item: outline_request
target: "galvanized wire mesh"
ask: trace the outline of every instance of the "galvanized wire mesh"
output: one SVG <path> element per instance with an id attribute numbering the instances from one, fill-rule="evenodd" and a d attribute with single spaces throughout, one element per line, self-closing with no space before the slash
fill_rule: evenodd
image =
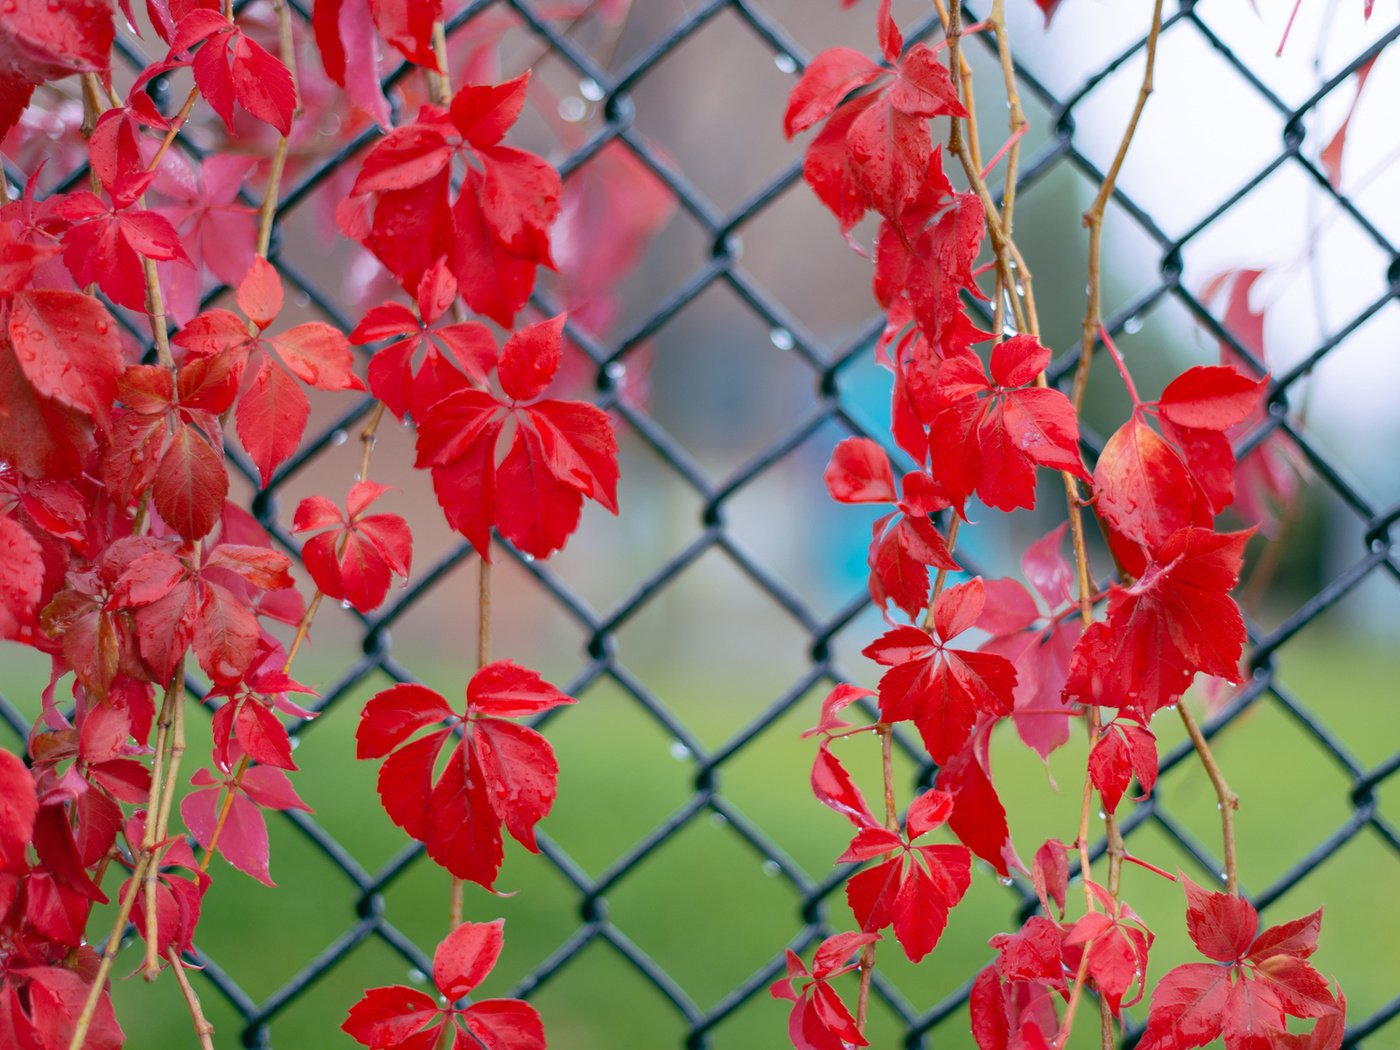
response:
<path id="1" fill-rule="evenodd" d="M 693 5 L 649 45 L 616 69 L 607 68 L 526 0 L 472 0 L 447 26 L 451 37 L 494 9 L 511 11 L 570 74 L 597 87 L 602 120 L 558 166 L 566 179 L 611 142 L 621 143 L 668 187 L 707 243 L 691 275 L 621 336 L 607 341 L 570 331 L 596 367 L 596 398 L 701 501 L 696 536 L 613 608 L 595 609 L 546 564 L 515 558 L 586 635 L 587 666 L 570 691 L 609 681 L 635 701 L 638 719 L 652 719 L 683 746 L 694 768 L 690 799 L 595 878 L 545 834 L 542 863 L 555 865 L 575 896 L 578 929 L 512 991 L 528 998 L 593 943 L 607 944 L 683 1020 L 686 1047 L 726 1047 L 724 1021 L 765 989 L 783 968 L 780 944 L 767 964 L 716 1002 L 699 1002 L 608 915 L 608 897 L 617 885 L 688 825 L 713 813 L 795 892 L 791 946 L 801 951 L 829 933 L 827 899 L 840 891 L 848 871 L 808 872 L 728 800 L 720 782 L 725 766 L 818 686 L 845 679 L 831 642 L 867 605 L 866 595 L 854 592 L 834 616 L 817 611 L 736 538 L 726 516 L 737 495 L 765 485 L 774 466 L 832 422 L 852 434 L 865 431 L 843 395 L 842 376 L 868 354 L 882 322 L 878 316 L 834 355 L 822 350 L 828 334 L 811 331 L 741 265 L 741 238 L 802 176 L 795 162 L 732 208 L 719 207 L 635 126 L 635 102 L 648 91 L 650 76 L 720 15 L 737 21 L 791 73 L 807 59 L 786 28 L 756 0 L 711 0 Z M 1400 768 L 1400 751 L 1370 768 L 1275 676 L 1276 657 L 1303 628 L 1374 576 L 1400 580 L 1392 532 L 1400 515 L 1400 503 L 1379 507 L 1357 488 L 1288 411 L 1296 383 L 1400 293 L 1400 254 L 1364 210 L 1332 186 L 1305 131 L 1317 106 L 1400 34 L 1397 25 L 1330 77 L 1301 105 L 1286 104 L 1216 33 L 1192 0 L 1184 0 L 1166 19 L 1163 40 L 1192 36 L 1215 51 L 1241 86 L 1280 118 L 1285 132 L 1276 154 L 1180 234 L 1170 234 L 1154 220 L 1149 203 L 1115 190 L 1112 223 L 1132 223 L 1156 256 L 1157 279 L 1116 310 L 1106 326 L 1115 337 L 1162 303 L 1173 302 L 1262 372 L 1265 368 L 1183 281 L 1183 251 L 1279 170 L 1301 173 L 1360 229 L 1389 264 L 1382 294 L 1339 325 L 1298 364 L 1273 379 L 1270 418 L 1241 444 L 1241 454 L 1274 433 L 1284 433 L 1346 514 L 1354 517 L 1362 540 L 1352 562 L 1270 630 L 1251 624 L 1250 683 L 1206 722 L 1208 737 L 1228 733 L 1241 715 L 1260 705 L 1286 714 L 1313 743 L 1315 762 L 1341 770 L 1348 817 L 1337 826 L 1299 828 L 1297 855 L 1276 882 L 1244 888 L 1264 908 L 1301 883 L 1355 836 L 1373 836 L 1400 857 L 1400 832 L 1379 808 L 1380 787 Z M 808 639 L 810 662 L 803 675 L 719 747 L 706 747 L 669 706 L 619 659 L 614 637 L 697 560 L 712 551 L 722 554 L 792 619 Z M 766 330 L 784 333 L 780 349 L 810 371 L 812 397 L 782 438 L 717 483 L 645 407 L 619 395 L 617 367 L 708 289 L 727 287 Z M 242 1020 L 245 1047 L 272 1047 L 279 1017 L 362 942 L 377 938 L 425 973 L 431 968 L 425 950 L 397 928 L 385 892 L 421 860 L 422 848 L 412 843 L 377 870 L 368 870 L 312 816 L 290 812 L 286 818 L 340 870 L 352 888 L 345 932 L 329 944 L 308 947 L 304 968 L 271 996 L 255 1000 L 217 960 L 196 952 L 204 994 L 223 997 Z M 1023 194 L 1066 167 L 1094 186 L 1103 175 L 1082 149 L 1082 102 L 1107 78 L 1141 58 L 1145 36 L 1128 43 L 1073 90 L 1058 95 L 1025 73 L 1020 87 L 1053 131 L 1023 161 L 1018 188 Z M 361 619 L 362 654 L 317 704 L 329 718 L 353 718 L 339 702 L 372 674 L 412 681 L 414 669 L 397 661 L 388 630 L 472 554 L 464 543 L 421 572 L 383 611 Z M 956 1020 L 980 960 L 968 960 L 968 983 L 933 1005 L 914 1003 L 876 971 L 875 992 L 903 1026 L 907 1046 L 966 1045 L 966 1028 Z M 252 501 L 251 509 L 290 553 L 298 546 L 277 522 L 276 497 L 288 480 L 310 469 L 338 434 L 367 416 L 372 402 L 365 399 L 310 439 Z M 1122 826 L 1130 846 L 1141 829 L 1154 829 L 1179 848 L 1183 865 L 1217 873 L 1216 849 L 1188 833 L 1172 810 L 1169 790 L 1160 790 L 1128 815 Z M 278 217 L 288 217 L 379 134 L 372 128 L 298 177 L 283 196 Z M 336 295 L 275 253 L 282 276 L 330 320 L 348 330 L 353 323 Z M 1358 1046 L 1400 1014 L 1400 996 L 1350 1021 L 1348 1044 Z M 1026 886 L 1014 885 L 1007 920 L 1036 906 Z M 13 704 L 0 699 L 0 714 L 22 739 L 28 723 Z M 1054 363 L 1051 379 L 1064 385 L 1077 360 L 1070 349 Z M 1193 756 L 1181 745 L 1162 757 L 1164 773 Z M 911 41 L 936 34 L 932 18 L 906 31 Z M 234 465 L 256 489 L 256 472 L 234 452 Z M 308 18 L 309 0 L 291 0 L 296 17 Z M 976 2 L 967 4 L 969 23 L 984 12 Z M 548 312 L 556 307 L 542 292 L 535 305 Z M 66 181 L 74 187 L 87 176 L 79 168 Z"/>

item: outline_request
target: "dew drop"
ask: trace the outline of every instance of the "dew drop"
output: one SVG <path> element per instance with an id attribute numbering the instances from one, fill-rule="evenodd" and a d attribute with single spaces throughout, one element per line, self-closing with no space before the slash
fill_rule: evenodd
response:
<path id="1" fill-rule="evenodd" d="M 1387 541 L 1381 537 L 1377 537 L 1372 540 L 1370 544 L 1370 550 L 1374 553 L 1379 554 L 1383 553 L 1388 549 L 1389 545 Z"/>
<path id="2" fill-rule="evenodd" d="M 1011 886 L 1014 884 L 1014 880 L 1008 876 L 999 876 L 997 881 L 1004 886 Z"/>
<path id="3" fill-rule="evenodd" d="M 590 78 L 585 78 L 579 82 L 579 92 L 585 100 L 595 102 L 599 101 L 605 96 L 602 87 L 595 81 Z"/>
<path id="4" fill-rule="evenodd" d="M 583 99 L 573 96 L 562 98 L 558 105 L 558 113 L 561 119 L 569 123 L 576 123 L 584 119 L 587 114 L 587 104 Z"/>
<path id="5" fill-rule="evenodd" d="M 1216 806 L 1217 810 L 1221 810 L 1223 808 L 1222 803 L 1218 802 L 1217 801 Z"/>
<path id="6" fill-rule="evenodd" d="M 298 292 L 294 297 L 294 302 L 300 307 L 304 308 L 309 306 L 311 301 L 309 295 L 304 292 Z"/>
<path id="7" fill-rule="evenodd" d="M 339 446 L 345 444 L 348 439 L 348 434 L 346 430 L 342 429 L 338 429 L 332 435 L 330 440 L 331 446 Z"/>
<path id="8" fill-rule="evenodd" d="M 716 812 L 711 815 L 710 822 L 713 826 L 722 827 L 728 823 L 727 818 L 721 813 Z"/>
<path id="9" fill-rule="evenodd" d="M 528 553 L 524 553 L 522 556 L 524 560 L 528 563 L 532 563 L 536 561 L 536 557 L 532 554 Z"/>
<path id="10" fill-rule="evenodd" d="M 795 345 L 795 340 L 791 332 L 785 328 L 781 327 L 774 327 L 769 334 L 770 340 L 774 346 L 781 350 L 791 350 Z"/>
<path id="11" fill-rule="evenodd" d="M 767 860 L 762 864 L 761 869 L 766 876 L 775 877 L 780 873 L 781 869 L 779 864 L 775 861 L 771 860 Z"/>
<path id="12" fill-rule="evenodd" d="M 99 319 L 95 325 L 96 330 L 99 335 L 105 335 L 110 329 L 110 323 L 104 319 Z"/>
<path id="13" fill-rule="evenodd" d="M 1100 809 L 1098 813 L 1098 819 L 1102 820 L 1106 819 L 1107 815 L 1103 809 Z"/>
<path id="14" fill-rule="evenodd" d="M 424 984 L 427 980 L 427 975 L 422 971 L 416 968 L 410 968 L 408 972 L 408 979 L 415 984 Z"/>
<path id="15" fill-rule="evenodd" d="M 670 756 L 679 761 L 687 759 L 691 756 L 691 751 L 684 743 L 679 740 L 675 740 L 670 745 L 669 750 Z"/>
<path id="16" fill-rule="evenodd" d="M 623 362 L 617 361 L 609 362 L 605 367 L 605 373 L 610 379 L 617 380 L 622 378 L 626 373 L 626 366 Z"/>
<path id="17" fill-rule="evenodd" d="M 291 736 L 289 739 L 289 744 L 290 750 L 295 751 L 301 746 L 301 738 L 298 736 Z"/>
<path id="18" fill-rule="evenodd" d="M 1137 315 L 1133 315 L 1126 320 L 1123 325 L 1124 332 L 1128 334 L 1135 334 L 1141 331 L 1144 323 L 1142 318 Z"/>
<path id="19" fill-rule="evenodd" d="M 784 53 L 780 53 L 774 56 L 774 64 L 780 71 L 787 74 L 791 74 L 797 72 L 797 62 L 791 55 Z"/>
<path id="20" fill-rule="evenodd" d="M 1222 882 L 1228 882 L 1228 873 L 1224 871 L 1219 872 L 1219 877 Z"/>
<path id="21" fill-rule="evenodd" d="M 342 608 L 348 610 L 352 608 L 352 604 L 349 599 L 342 599 L 340 603 Z"/>

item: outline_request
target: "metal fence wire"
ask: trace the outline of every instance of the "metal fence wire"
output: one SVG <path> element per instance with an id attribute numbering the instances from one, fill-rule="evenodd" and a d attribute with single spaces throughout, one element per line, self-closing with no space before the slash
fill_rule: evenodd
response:
<path id="1" fill-rule="evenodd" d="M 834 355 L 820 349 L 826 334 L 811 331 L 740 265 L 741 237 L 802 179 L 797 161 L 731 210 L 716 205 L 677 164 L 636 129 L 636 102 L 678 50 L 720 16 L 737 22 L 787 73 L 797 73 L 809 57 L 759 0 L 695 0 L 643 51 L 611 71 L 527 0 L 472 0 L 446 26 L 450 38 L 470 30 L 476 19 L 510 12 L 571 75 L 596 88 L 602 121 L 558 166 L 566 180 L 609 143 L 620 143 L 668 187 L 708 243 L 691 276 L 616 341 L 571 334 L 596 365 L 596 398 L 700 500 L 697 537 L 611 609 L 593 609 L 548 565 L 511 554 L 586 635 L 587 669 L 565 688 L 575 693 L 606 680 L 635 701 L 637 719 L 654 721 L 683 744 L 694 769 L 690 799 L 594 877 L 544 833 L 542 864 L 554 865 L 572 891 L 578 928 L 509 993 L 528 998 L 594 944 L 607 945 L 681 1021 L 687 1048 L 726 1047 L 726 1021 L 766 989 L 783 968 L 780 943 L 767 963 L 717 1001 L 699 1002 L 608 915 L 609 894 L 684 828 L 715 815 L 793 894 L 791 946 L 801 952 L 829 933 L 827 898 L 840 895 L 847 870 L 808 872 L 731 803 L 720 782 L 727 765 L 812 691 L 846 677 L 833 656 L 832 639 L 864 609 L 867 596 L 856 592 L 834 617 L 812 608 L 733 535 L 726 509 L 739 494 L 764 486 L 779 463 L 824 426 L 863 433 L 843 394 L 842 376 L 868 354 L 881 325 L 878 316 Z M 1275 433 L 1284 433 L 1362 537 L 1350 563 L 1269 630 L 1250 624 L 1252 681 L 1207 721 L 1207 735 L 1229 734 L 1242 714 L 1272 706 L 1309 738 L 1317 768 L 1291 771 L 1340 796 L 1347 815 L 1335 828 L 1299 827 L 1290 866 L 1273 884 L 1244 887 L 1262 909 L 1301 885 L 1306 902 L 1308 879 L 1357 836 L 1373 836 L 1390 859 L 1400 859 L 1400 832 L 1379 808 L 1380 788 L 1400 767 L 1400 751 L 1369 768 L 1276 677 L 1276 657 L 1304 627 L 1376 575 L 1400 582 L 1400 565 L 1392 536 L 1400 505 L 1374 506 L 1287 411 L 1295 384 L 1400 293 L 1400 252 L 1358 204 L 1334 188 L 1306 134 L 1315 109 L 1400 34 L 1400 25 L 1382 34 L 1299 105 L 1287 103 L 1217 35 L 1194 0 L 1182 0 L 1164 19 L 1163 42 L 1192 38 L 1222 61 L 1232 82 L 1280 120 L 1283 132 L 1275 154 L 1183 232 L 1169 235 L 1142 202 L 1117 189 L 1110 223 L 1125 225 L 1156 255 L 1157 278 L 1106 322 L 1116 337 L 1160 305 L 1176 303 L 1209 333 L 1253 361 L 1248 349 L 1183 282 L 1183 251 L 1280 170 L 1300 174 L 1354 223 L 1389 265 L 1382 292 L 1272 383 L 1270 415 L 1239 452 Z M 783 610 L 808 638 L 809 666 L 795 683 L 720 747 L 705 747 L 668 705 L 620 660 L 614 637 L 699 558 L 718 551 Z M 788 433 L 721 482 L 715 484 L 646 408 L 619 396 L 616 367 L 688 305 L 715 286 L 727 287 L 766 331 L 785 333 L 778 348 L 810 371 L 812 397 Z M 261 1001 L 244 992 L 242 976 L 199 952 L 197 982 L 207 1000 L 222 998 L 242 1021 L 241 1044 L 254 1049 L 279 1045 L 278 1020 L 364 942 L 377 939 L 424 973 L 432 969 L 424 949 L 398 928 L 386 892 L 422 861 L 422 846 L 410 843 L 378 870 L 368 870 L 310 814 L 283 814 L 349 882 L 345 932 L 325 945 L 308 944 L 303 968 Z M 1023 71 L 1020 87 L 1050 133 L 1023 158 L 1018 189 L 1023 193 L 1067 168 L 1092 187 L 1103 177 L 1083 147 L 1083 103 L 1102 82 L 1142 57 L 1146 36 L 1127 42 L 1075 89 L 1057 94 Z M 336 704 L 372 675 L 410 682 L 415 673 L 396 659 L 387 629 L 454 568 L 474 557 L 464 544 L 424 571 L 382 612 L 363 618 L 363 653 L 317 703 L 328 719 L 354 720 L 353 706 Z M 915 1003 L 877 971 L 873 988 L 882 1007 L 898 1019 L 906 1047 L 969 1046 L 964 1005 L 981 957 L 966 959 L 967 981 L 940 1002 Z M 1219 860 L 1177 819 L 1167 785 L 1129 813 L 1122 825 L 1130 847 L 1139 834 L 1170 842 L 1185 869 L 1219 873 Z M 298 545 L 277 523 L 277 493 L 370 411 L 367 399 L 312 439 L 251 502 L 251 510 L 291 554 Z M 287 188 L 278 217 L 287 218 L 379 134 L 371 127 Z M 1352 1012 L 1346 1046 L 1400 1043 L 1399 995 L 1365 1015 Z M 335 324 L 353 326 L 335 296 L 275 250 L 283 278 Z M 1028 885 L 1009 886 L 1008 923 L 1036 906 Z M 0 698 L 0 712 L 22 742 L 29 722 L 14 704 Z M 1071 348 L 1055 360 L 1050 379 L 1065 386 L 1078 356 Z M 936 36 L 936 20 L 905 27 L 909 42 Z M 1188 745 L 1162 755 L 1163 773 L 1192 758 Z M 235 451 L 231 460 L 256 490 L 256 473 Z M 985 0 L 968 0 L 968 23 L 985 14 Z M 310 0 L 291 0 L 295 17 L 309 19 Z M 534 305 L 549 313 L 557 307 L 541 292 Z M 1101 443 L 1088 436 L 1085 450 L 1091 461 Z M 70 174 L 69 187 L 86 179 L 84 168 Z M 934 770 L 924 767 L 917 779 L 927 785 Z M 1371 876 L 1394 881 L 1399 868 Z"/>

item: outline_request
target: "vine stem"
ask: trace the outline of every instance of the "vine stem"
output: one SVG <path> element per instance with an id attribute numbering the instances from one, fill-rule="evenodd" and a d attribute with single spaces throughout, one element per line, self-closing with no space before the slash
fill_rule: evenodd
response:
<path id="1" fill-rule="evenodd" d="M 194 1029 L 202 1050 L 215 1050 L 212 1038 L 215 1028 L 205 1017 L 198 997 L 187 976 L 178 950 L 173 945 L 167 949 L 166 955 L 176 976 L 177 982 L 185 999 L 194 1024 Z"/>
<path id="2" fill-rule="evenodd" d="M 158 920 L 157 893 L 160 862 L 168 837 L 169 820 L 177 787 L 180 763 L 186 750 L 184 711 L 184 662 L 182 658 L 169 688 L 178 697 L 173 705 L 169 748 L 164 781 L 160 791 L 157 817 L 153 832 L 148 811 L 144 849 L 151 854 L 144 873 L 146 954 L 142 977 L 149 982 L 157 978 L 161 968 L 158 949 Z"/>
<path id="3" fill-rule="evenodd" d="M 1221 816 L 1226 888 L 1228 893 L 1236 897 L 1239 893 L 1234 818 L 1234 814 L 1239 806 L 1239 798 L 1230 788 L 1215 758 L 1204 733 L 1184 702 L 1178 702 L 1177 709 L 1188 734 L 1215 791 Z"/>
<path id="4" fill-rule="evenodd" d="M 893 756 L 893 726 L 881 721 L 874 727 L 881 740 L 883 794 L 886 829 L 896 833 L 900 830 L 897 804 L 894 787 Z M 876 943 L 870 943 L 861 950 L 856 1022 L 857 1030 L 865 1034 L 870 988 L 875 965 Z M 935 577 L 924 622 L 925 630 L 931 627 L 934 606 L 946 583 L 947 570 L 940 569 Z M 950 552 L 955 548 L 961 518 L 954 516 L 948 530 L 947 545 Z"/>
<path id="5" fill-rule="evenodd" d="M 121 943 L 137 897 L 142 890 L 145 873 L 153 862 L 154 832 L 151 820 L 151 809 L 159 805 L 159 793 L 166 781 L 162 774 L 166 740 L 173 721 L 175 708 L 180 702 L 183 689 L 183 658 L 166 689 L 157 723 L 156 750 L 153 761 L 152 784 L 153 795 L 148 807 L 146 827 L 141 847 L 137 852 L 131 876 L 121 897 L 118 912 L 100 958 L 99 963 L 68 1045 L 69 1050 L 82 1050 Z"/>
<path id="6" fill-rule="evenodd" d="M 1085 944 L 1059 1033 L 1051 1046 L 1056 1050 L 1062 1050 L 1069 1040 L 1078 1006 L 1086 983 L 1088 966 L 1090 956 L 1089 945 Z"/>
<path id="7" fill-rule="evenodd" d="M 1156 58 L 1162 23 L 1163 0 L 1155 0 L 1150 30 L 1145 45 L 1145 69 L 1133 110 L 1112 162 L 1091 205 L 1083 214 L 1083 224 L 1089 231 L 1088 296 L 1082 328 L 1080 357 L 1076 370 L 1071 399 L 1077 414 L 1082 406 L 1095 344 L 1101 324 L 1101 250 L 1105 209 L 1114 189 L 1147 102 L 1153 91 Z"/>

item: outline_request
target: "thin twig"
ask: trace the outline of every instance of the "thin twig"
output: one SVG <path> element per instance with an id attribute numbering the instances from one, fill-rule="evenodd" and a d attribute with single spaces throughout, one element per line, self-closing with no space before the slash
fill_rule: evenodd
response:
<path id="1" fill-rule="evenodd" d="M 1101 324 L 1101 257 L 1102 235 L 1106 205 L 1112 194 L 1148 99 L 1152 93 L 1156 57 L 1162 22 L 1163 0 L 1155 0 L 1151 25 L 1145 46 L 1145 70 L 1133 110 L 1112 162 L 1089 209 L 1083 214 L 1083 223 L 1089 231 L 1088 296 L 1082 328 L 1080 357 L 1076 370 L 1071 399 L 1077 412 L 1082 406 L 1095 344 Z"/>
<path id="2" fill-rule="evenodd" d="M 141 892 L 145 873 L 151 862 L 155 840 L 151 809 L 159 806 L 159 794 L 165 782 L 162 772 L 169 729 L 173 721 L 174 707 L 183 697 L 183 660 L 166 690 L 157 723 L 156 746 L 152 771 L 152 796 L 147 812 L 146 825 L 141 846 L 137 850 L 131 877 L 121 898 L 117 915 L 101 956 L 98 969 L 74 1028 L 69 1044 L 69 1050 L 82 1050 L 129 920 L 137 895 Z"/>
<path id="3" fill-rule="evenodd" d="M 197 995 L 184 971 L 184 965 L 177 949 L 172 946 L 167 949 L 166 956 L 171 965 L 193 1021 L 196 1035 L 200 1042 L 202 1050 L 214 1050 L 212 1035 L 215 1029 L 205 1016 Z"/>
<path id="4" fill-rule="evenodd" d="M 1231 896 L 1239 893 L 1234 823 L 1234 814 L 1239 806 L 1239 798 L 1230 788 L 1199 725 L 1184 702 L 1178 702 L 1177 709 L 1188 734 L 1216 793 L 1221 818 L 1226 890 Z"/>
<path id="5" fill-rule="evenodd" d="M 142 975 L 148 981 L 153 981 L 158 977 L 160 965 L 157 947 L 158 935 L 158 918 L 157 895 L 160 860 L 168 837 L 169 820 L 177 787 L 180 763 L 186 748 L 184 713 L 184 662 L 182 658 L 168 688 L 175 691 L 177 698 L 172 708 L 172 724 L 163 785 L 160 790 L 154 830 L 152 835 L 151 812 L 147 814 L 147 838 L 151 855 L 144 876 L 146 924 L 146 957 Z M 197 543 L 195 557 L 200 556 Z"/>

